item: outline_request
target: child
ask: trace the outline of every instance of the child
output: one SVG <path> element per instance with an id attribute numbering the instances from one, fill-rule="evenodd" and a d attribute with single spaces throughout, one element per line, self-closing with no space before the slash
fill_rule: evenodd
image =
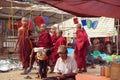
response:
<path id="1" fill-rule="evenodd" d="M 38 53 L 36 55 L 39 67 L 39 71 L 38 74 L 39 72 L 39 77 L 44 78 L 48 77 L 47 76 L 47 65 L 48 61 L 47 63 L 48 59 L 49 55 L 50 57 L 51 51 L 50 49 L 46 49 L 42 47 L 38 47 L 40 48 L 35 48 L 33 49 L 35 53 L 36 52 Z"/>

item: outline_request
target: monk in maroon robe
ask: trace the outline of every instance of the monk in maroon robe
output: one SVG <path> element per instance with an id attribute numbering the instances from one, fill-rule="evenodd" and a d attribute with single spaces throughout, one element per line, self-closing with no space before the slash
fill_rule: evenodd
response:
<path id="1" fill-rule="evenodd" d="M 52 44 L 54 47 L 57 40 L 56 29 L 56 28 L 57 27 L 52 26 L 51 29 L 51 34 Z"/>
<path id="2" fill-rule="evenodd" d="M 58 47 L 61 45 L 66 45 L 66 41 L 64 37 L 62 35 L 63 32 L 60 30 L 58 31 L 57 32 L 57 36 L 58 38 L 55 44 L 51 57 L 53 64 L 55 64 L 59 56 L 57 53 Z"/>
<path id="3" fill-rule="evenodd" d="M 35 47 L 42 47 L 46 49 L 51 49 L 52 45 L 52 42 L 50 34 L 46 31 L 46 25 L 45 24 L 41 24 L 39 28 L 40 29 L 40 33 L 38 39 L 37 46 Z M 36 52 L 35 53 L 33 49 L 32 52 L 30 56 L 31 60 L 29 61 L 31 62 L 30 66 L 34 65 L 33 64 L 32 62 L 35 60 Z M 28 72 L 32 71 L 30 70 L 32 69 L 28 68 Z M 46 75 L 46 70 L 45 73 Z M 46 66 L 45 65 L 45 67 L 46 67 Z"/>
<path id="4" fill-rule="evenodd" d="M 88 37 L 86 32 L 82 29 L 81 30 L 81 25 L 79 24 L 77 25 L 76 38 L 76 42 L 74 54 L 77 64 L 78 67 L 80 72 L 86 72 L 87 71 L 86 68 L 86 52 L 89 45 Z"/>
<path id="5" fill-rule="evenodd" d="M 55 44 L 58 38 L 57 39 L 56 31 L 56 27 L 55 26 L 51 26 L 51 31 L 50 29 L 52 42 L 52 46 L 51 50 L 53 51 Z M 52 57 L 49 57 L 49 68 L 48 73 L 52 73 L 54 69 L 54 64 L 52 62 Z"/>
<path id="6" fill-rule="evenodd" d="M 42 33 L 40 33 L 37 46 L 39 47 L 50 48 L 52 47 L 52 42 L 50 34 L 46 31 L 46 25 L 44 24 L 43 23 L 40 27 L 40 32 Z"/>
<path id="7" fill-rule="evenodd" d="M 29 57 L 31 53 L 31 51 L 33 47 L 32 42 L 30 38 L 31 32 L 29 29 L 28 31 L 27 20 L 26 18 L 22 18 L 21 23 L 22 21 L 22 25 L 18 30 L 18 39 L 15 49 L 16 51 L 17 43 L 19 47 L 18 48 L 18 52 L 20 57 L 20 61 L 22 62 L 23 69 L 25 69 L 25 71 L 21 74 L 26 74 L 26 70 L 29 66 L 30 57 Z"/>

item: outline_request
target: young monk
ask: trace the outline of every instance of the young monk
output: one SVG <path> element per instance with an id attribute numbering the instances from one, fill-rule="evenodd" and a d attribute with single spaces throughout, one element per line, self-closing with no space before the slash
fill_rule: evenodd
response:
<path id="1" fill-rule="evenodd" d="M 54 47 L 57 40 L 58 39 L 56 34 L 56 30 L 57 30 L 55 26 L 52 26 L 51 29 L 51 34 L 52 32 L 51 36 L 52 42 L 53 47 Z"/>
<path id="2" fill-rule="evenodd" d="M 29 27 L 27 23 L 27 18 L 22 18 L 21 23 L 22 21 L 22 25 L 18 30 L 18 39 L 17 43 L 15 47 L 15 51 L 17 47 L 18 44 L 19 48 L 18 46 L 18 51 L 20 59 L 21 63 L 22 61 L 22 67 L 23 65 L 24 72 L 20 74 L 27 74 L 27 69 L 29 66 L 30 57 L 29 57 L 31 53 L 31 51 L 33 47 L 30 37 L 31 36 L 31 32 L 28 27 Z"/>
<path id="3" fill-rule="evenodd" d="M 52 48 L 51 49 L 53 50 L 56 42 L 58 38 L 57 37 L 57 33 L 56 35 L 57 28 L 55 26 L 51 26 L 50 32 L 51 32 L 52 45 Z M 51 58 L 50 56 L 49 63 L 49 68 L 48 73 L 52 73 L 53 72 L 54 66 L 51 60 Z"/>
<path id="4" fill-rule="evenodd" d="M 76 42 L 74 54 L 77 64 L 79 71 L 80 72 L 86 72 L 87 71 L 86 68 L 86 52 L 89 45 L 88 37 L 85 31 L 85 30 L 82 29 L 80 24 L 77 25 L 76 38 Z"/>
<path id="5" fill-rule="evenodd" d="M 53 65 L 54 64 L 55 64 L 59 56 L 57 53 L 58 47 L 61 45 L 66 45 L 66 41 L 64 37 L 61 35 L 63 34 L 62 30 L 58 30 L 57 32 L 57 36 L 58 38 L 53 49 L 51 57 Z"/>
<path id="6" fill-rule="evenodd" d="M 51 50 L 52 44 L 51 36 L 50 35 L 46 30 L 46 25 L 45 24 L 41 24 L 40 28 L 39 26 L 40 32 L 39 38 L 37 44 L 37 48 L 40 48 L 41 47 L 45 49 Z M 38 61 L 39 65 L 42 65 L 42 68 L 40 67 L 39 73 L 39 77 L 43 78 L 47 77 L 46 76 L 47 67 L 46 69 L 47 66 L 47 62 L 49 58 L 47 55 L 45 58 L 39 59 L 39 63 Z M 32 62 L 32 55 L 33 57 L 35 53 L 34 52 L 36 51 L 32 50 L 32 54 L 30 56 Z M 42 69 L 44 67 L 45 67 L 43 70 Z M 44 53 L 43 51 L 42 53 Z M 38 51 L 38 53 L 39 53 L 39 52 Z M 47 58 L 46 59 L 46 57 L 47 57 Z M 42 60 L 43 60 L 43 61 L 42 62 Z M 44 60 L 45 60 L 45 61 L 44 62 Z"/>
<path id="7" fill-rule="evenodd" d="M 46 31 L 46 25 L 44 24 L 43 23 L 40 27 L 40 33 L 37 45 L 38 47 L 51 48 L 52 46 L 52 42 L 50 34 Z"/>

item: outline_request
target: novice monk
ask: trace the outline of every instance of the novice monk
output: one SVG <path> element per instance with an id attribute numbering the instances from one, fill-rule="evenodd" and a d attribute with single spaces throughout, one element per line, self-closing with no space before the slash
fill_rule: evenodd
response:
<path id="1" fill-rule="evenodd" d="M 23 65 L 24 72 L 20 74 L 27 74 L 27 72 L 28 74 L 27 69 L 29 66 L 30 57 L 29 57 L 31 53 L 31 51 L 33 47 L 30 37 L 31 33 L 29 32 L 31 32 L 28 27 L 29 27 L 27 23 L 27 19 L 26 18 L 22 18 L 21 23 L 22 21 L 22 25 L 18 30 L 18 40 L 16 45 L 15 48 L 16 51 L 17 45 L 18 43 L 19 48 L 18 46 L 18 51 L 20 59 L 21 63 L 22 61 L 22 67 Z"/>
<path id="2" fill-rule="evenodd" d="M 52 42 L 50 34 L 46 31 L 46 25 L 44 24 L 43 23 L 40 27 L 40 33 L 37 45 L 38 47 L 51 48 L 52 46 Z"/>
<path id="3" fill-rule="evenodd" d="M 44 24 L 41 24 L 40 28 L 39 26 L 40 31 L 39 38 L 38 37 L 37 47 L 44 47 L 46 49 L 50 49 L 52 46 L 52 42 L 50 34 L 46 31 L 46 27 L 48 27 Z M 33 54 L 31 54 L 30 57 L 31 58 L 30 62 L 32 62 L 33 59 L 36 54 L 35 53 Z M 29 73 L 31 70 L 29 67 L 28 69 L 27 69 Z M 32 63 L 30 63 L 31 64 L 32 66 Z M 33 49 L 32 52 L 33 53 Z"/>
<path id="4" fill-rule="evenodd" d="M 57 30 L 55 26 L 52 26 L 50 32 L 51 30 L 51 34 L 52 44 L 52 48 L 51 49 L 53 50 L 55 46 L 55 44 L 58 38 L 56 33 L 56 29 Z M 49 65 L 50 70 L 49 68 L 48 73 L 52 73 L 54 68 L 54 64 L 52 63 L 52 59 L 50 56 Z"/>
<path id="5" fill-rule="evenodd" d="M 57 53 L 58 47 L 61 45 L 66 45 L 66 41 L 64 37 L 62 36 L 63 32 L 60 30 L 57 31 L 57 36 L 58 38 L 53 49 L 53 51 L 51 57 L 53 64 L 55 64 L 59 56 Z"/>
<path id="6" fill-rule="evenodd" d="M 52 42 L 53 47 L 54 47 L 56 42 L 58 38 L 57 37 L 56 31 L 56 27 L 52 26 L 51 29 L 51 34 L 52 32 L 51 36 Z"/>
<path id="7" fill-rule="evenodd" d="M 76 42 L 74 54 L 77 64 L 79 71 L 80 72 L 86 72 L 87 71 L 86 68 L 86 52 L 89 45 L 88 37 L 86 32 L 82 29 L 80 24 L 77 25 L 76 38 Z"/>

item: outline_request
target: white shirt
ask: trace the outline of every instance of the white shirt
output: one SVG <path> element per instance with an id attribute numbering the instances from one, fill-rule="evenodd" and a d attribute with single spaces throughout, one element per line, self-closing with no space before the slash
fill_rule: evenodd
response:
<path id="1" fill-rule="evenodd" d="M 72 73 L 77 73 L 77 66 L 76 62 L 74 58 L 70 56 L 68 56 L 66 61 L 64 63 L 63 60 L 60 58 L 58 58 L 58 59 L 55 66 L 54 71 L 54 72 L 59 73 L 65 74 Z"/>

